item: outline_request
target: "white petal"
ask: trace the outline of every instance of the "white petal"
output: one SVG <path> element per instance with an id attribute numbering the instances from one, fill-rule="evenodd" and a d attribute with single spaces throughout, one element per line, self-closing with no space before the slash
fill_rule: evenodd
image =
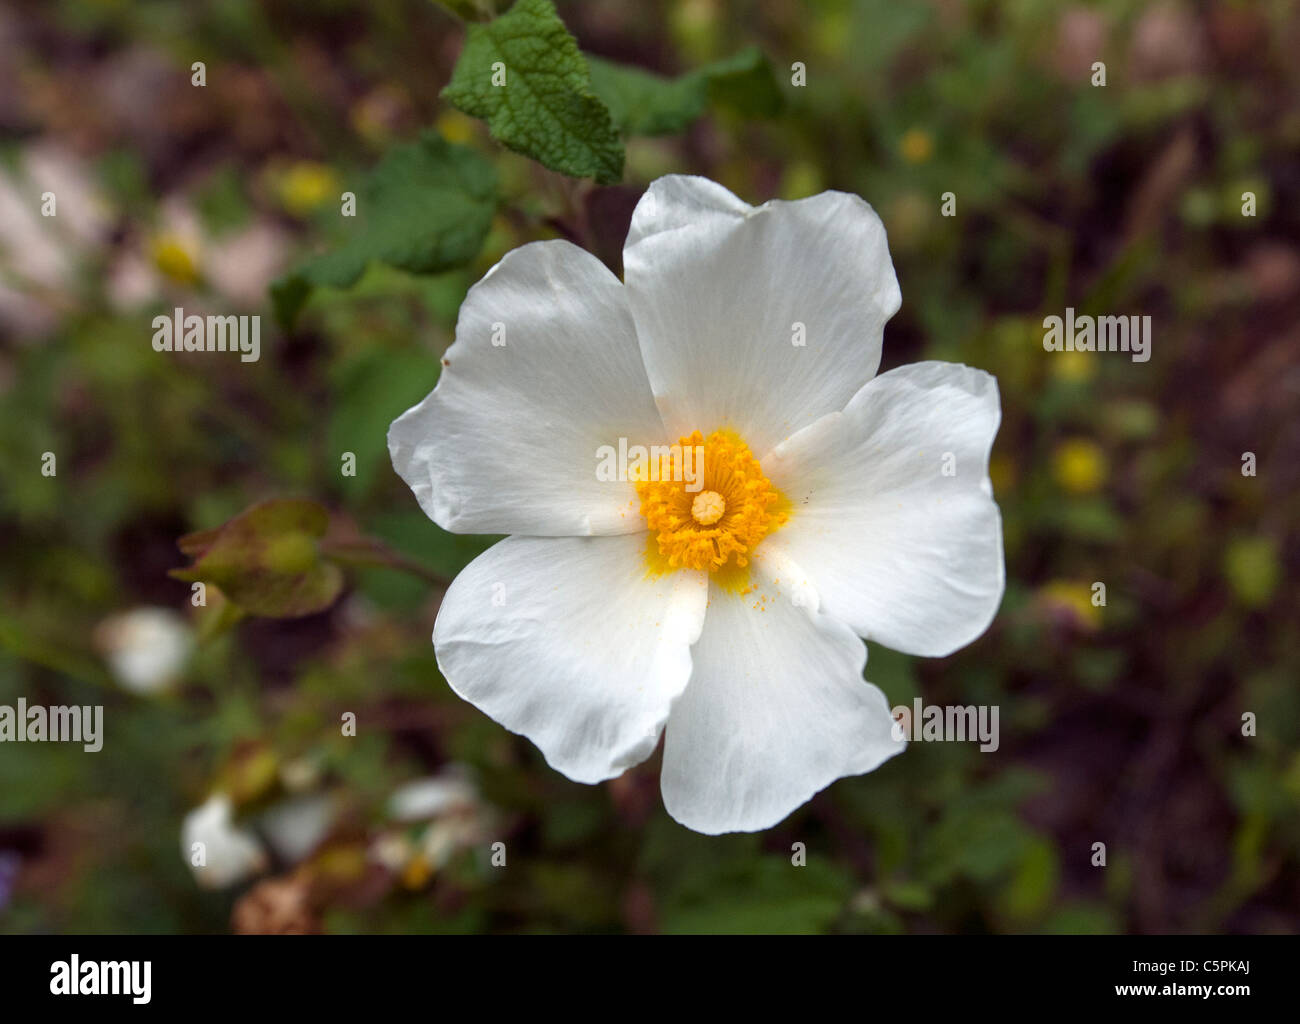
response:
<path id="1" fill-rule="evenodd" d="M 452 582 L 435 623 L 434 640 L 439 666 L 454 691 L 512 731 L 523 734 L 539 747 L 550 765 L 575 781 L 591 783 L 614 777 L 651 754 L 674 701 L 685 687 L 691 671 L 690 645 L 699 635 L 708 596 L 707 578 L 701 573 L 683 571 L 648 580 L 644 558 L 647 534 L 601 538 L 507 538 L 477 558 Z"/>
<path id="2" fill-rule="evenodd" d="M 477 791 L 467 772 L 459 766 L 453 766 L 439 775 L 412 781 L 401 786 L 389 797 L 388 812 L 391 817 L 404 822 L 427 820 L 457 809 L 472 807 L 477 799 Z"/>
<path id="3" fill-rule="evenodd" d="M 622 284 L 594 257 L 564 241 L 545 241 L 514 249 L 471 289 L 460 310 L 455 343 L 447 350 L 441 379 L 431 395 L 392 423 L 388 444 L 395 469 L 411 487 L 425 512 L 443 528 L 456 532 L 555 535 L 615 534 L 644 529 L 632 483 L 597 480 L 597 451 L 603 445 L 662 443 L 665 435 L 647 381 Z"/>
<path id="4" fill-rule="evenodd" d="M 112 674 L 124 688 L 141 695 L 150 696 L 164 692 L 178 680 L 194 646 L 193 631 L 185 619 L 170 608 L 140 607 L 106 618 L 96 629 L 96 641 L 104 652 Z"/>
<path id="5" fill-rule="evenodd" d="M 817 596 L 798 567 L 765 544 L 756 549 L 751 565 L 756 589 L 741 597 L 712 586 L 706 624 L 693 651 L 695 668 L 688 688 L 674 707 L 666 731 L 661 783 L 666 810 L 681 824 L 706 834 L 760 830 L 774 825 L 837 778 L 871 771 L 907 745 L 892 736 L 893 721 L 884 693 L 861 677 L 866 659 L 865 645 L 845 625 L 817 611 Z"/>
<path id="6" fill-rule="evenodd" d="M 235 884 L 264 869 L 268 863 L 266 853 L 252 831 L 235 824 L 233 803 L 225 793 L 214 793 L 203 805 L 190 811 L 182 822 L 181 843 L 182 854 L 199 884 L 206 888 L 224 888 Z"/>
<path id="7" fill-rule="evenodd" d="M 811 575 L 827 613 L 849 624 L 859 635 L 912 655 L 943 656 L 969 643 L 986 630 L 1001 602 L 1005 581 L 1001 522 L 988 477 L 988 456 L 1001 418 L 997 385 L 992 375 L 957 364 L 924 361 L 891 371 L 867 383 L 841 414 L 830 415 L 782 444 L 763 461 L 763 470 L 794 505 L 790 521 L 767 541 L 787 553 Z M 955 474 L 944 475 L 947 455 Z"/>
<path id="8" fill-rule="evenodd" d="M 792 202 L 774 200 L 754 209 L 720 186 L 698 177 L 670 176 L 655 181 L 637 206 L 624 252 L 626 286 L 651 383 L 671 436 L 730 425 L 760 457 L 790 434 L 830 412 L 839 410 L 879 367 L 883 326 L 902 301 L 880 219 L 860 197 L 834 191 Z M 794 344 L 800 324 L 804 344 Z"/>
<path id="9" fill-rule="evenodd" d="M 281 801 L 267 810 L 260 818 L 262 831 L 271 847 L 282 860 L 295 864 L 312 853 L 328 833 L 336 818 L 338 809 L 333 797 L 328 794 L 304 794 Z"/>

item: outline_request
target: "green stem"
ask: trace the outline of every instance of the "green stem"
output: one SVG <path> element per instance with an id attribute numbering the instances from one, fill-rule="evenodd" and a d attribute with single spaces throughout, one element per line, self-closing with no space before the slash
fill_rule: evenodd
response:
<path id="1" fill-rule="evenodd" d="M 326 538 L 320 544 L 320 553 L 335 561 L 350 566 L 389 568 L 409 573 L 435 586 L 444 588 L 450 585 L 450 579 L 394 551 L 380 541 L 369 538 L 334 540 Z"/>

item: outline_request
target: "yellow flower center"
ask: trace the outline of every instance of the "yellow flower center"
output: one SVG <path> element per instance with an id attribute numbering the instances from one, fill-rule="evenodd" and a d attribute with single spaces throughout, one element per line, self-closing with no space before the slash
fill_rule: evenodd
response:
<path id="1" fill-rule="evenodd" d="M 705 526 L 713 525 L 721 518 L 725 511 L 725 499 L 715 491 L 704 491 L 694 498 L 691 508 L 691 515 L 695 522 Z"/>
<path id="2" fill-rule="evenodd" d="M 711 571 L 743 570 L 755 545 L 788 520 L 789 503 L 766 477 L 747 445 L 733 431 L 717 430 L 705 439 L 699 431 L 681 438 L 669 458 L 670 465 L 661 466 L 656 479 L 635 480 L 641 510 L 652 537 L 649 553 L 653 569 L 662 572 L 680 568 Z M 702 449 L 702 466 L 694 457 Z"/>

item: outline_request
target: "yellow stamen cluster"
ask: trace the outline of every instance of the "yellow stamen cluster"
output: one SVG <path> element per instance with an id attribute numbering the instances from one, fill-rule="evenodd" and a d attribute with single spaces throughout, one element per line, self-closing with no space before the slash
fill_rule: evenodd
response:
<path id="1" fill-rule="evenodd" d="M 659 559 L 665 568 L 716 571 L 726 568 L 744 568 L 755 545 L 788 520 L 784 497 L 768 480 L 747 445 L 734 432 L 718 430 L 705 439 L 699 431 L 681 439 L 674 449 L 672 472 L 658 474 L 661 479 L 636 481 L 641 512 L 658 547 Z M 703 446 L 703 467 L 694 467 L 702 489 L 686 490 L 692 479 L 679 462 L 683 452 L 694 452 Z"/>

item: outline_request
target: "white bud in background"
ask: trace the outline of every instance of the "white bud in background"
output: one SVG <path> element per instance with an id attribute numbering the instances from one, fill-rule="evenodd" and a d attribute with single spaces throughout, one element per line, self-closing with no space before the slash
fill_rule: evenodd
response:
<path id="1" fill-rule="evenodd" d="M 281 801 L 264 813 L 260 819 L 261 829 L 271 847 L 284 862 L 296 863 L 304 859 L 316 849 L 332 827 L 336 814 L 334 799 L 327 794 L 308 794 Z"/>
<path id="2" fill-rule="evenodd" d="M 479 798 L 477 792 L 465 769 L 452 764 L 438 776 L 429 777 L 406 783 L 393 792 L 388 803 L 388 813 L 394 820 L 408 822 L 432 819 L 453 810 L 473 807 Z"/>
<path id="3" fill-rule="evenodd" d="M 233 820 L 233 805 L 227 794 L 215 793 L 204 804 L 186 814 L 181 831 L 181 849 L 184 860 L 191 868 L 197 882 L 202 888 L 217 889 L 231 887 L 267 867 L 267 856 L 254 834 L 250 830 L 236 826 Z M 202 844 L 204 855 L 197 865 L 192 853 L 196 844 Z"/>
<path id="4" fill-rule="evenodd" d="M 186 619 L 178 613 L 166 608 L 141 607 L 104 619 L 95 630 L 95 642 L 105 657 L 112 675 L 124 689 L 142 696 L 150 696 L 165 692 L 179 680 L 194 645 L 193 631 Z"/>

